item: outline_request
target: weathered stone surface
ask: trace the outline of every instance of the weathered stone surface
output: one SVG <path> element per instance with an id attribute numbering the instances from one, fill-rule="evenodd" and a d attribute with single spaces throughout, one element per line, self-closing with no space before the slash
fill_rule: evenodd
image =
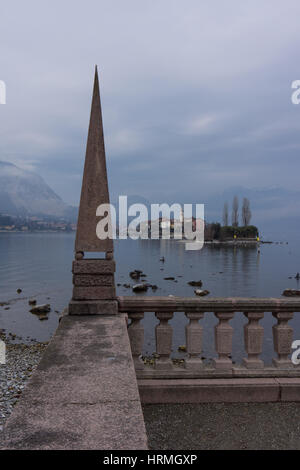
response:
<path id="1" fill-rule="evenodd" d="M 73 300 L 89 300 L 114 299 L 115 297 L 115 288 L 113 287 L 100 286 L 96 287 L 88 287 L 74 286 L 73 291 Z"/>
<path id="2" fill-rule="evenodd" d="M 186 315 L 190 320 L 189 324 L 185 328 L 186 333 L 187 349 L 189 356 L 185 362 L 185 368 L 192 370 L 197 370 L 202 367 L 203 364 L 200 356 L 202 351 L 202 347 L 203 327 L 199 324 L 199 320 L 204 317 L 204 313 L 193 313 L 187 312 Z"/>
<path id="3" fill-rule="evenodd" d="M 128 334 L 130 341 L 131 349 L 135 367 L 136 370 L 144 369 L 144 364 L 140 357 L 142 353 L 144 342 L 144 326 L 139 322 L 144 318 L 144 313 L 143 312 L 130 314 L 129 315 L 131 322 L 128 328 Z"/>
<path id="4" fill-rule="evenodd" d="M 232 369 L 217 369 L 211 364 L 206 364 L 204 363 L 202 367 L 196 368 L 185 368 L 178 364 L 174 364 L 172 369 L 168 370 L 157 370 L 150 366 L 146 365 L 144 369 L 137 371 L 137 378 L 140 379 L 212 379 L 235 378 L 276 378 L 281 377 L 296 378 L 300 379 L 300 369 L 295 366 L 293 369 L 279 369 L 273 366 L 266 366 L 260 370 L 256 368 L 252 369 L 237 365 L 233 365 Z"/>
<path id="5" fill-rule="evenodd" d="M 276 378 L 276 380 L 279 385 L 281 389 L 281 400 L 284 401 L 289 402 L 287 401 L 296 402 L 300 402 L 300 379 L 298 378 Z"/>
<path id="6" fill-rule="evenodd" d="M 53 405 L 36 403 L 32 404 L 32 410 L 29 415 L 26 405 L 22 405 L 12 414 L 11 425 L 15 428 L 13 432 L 10 426 L 6 443 L 2 448 L 6 450 L 141 450 L 147 449 L 147 440 L 145 431 L 140 430 L 141 414 L 137 409 L 134 402 L 129 400 L 125 402 L 109 403 L 86 403 L 76 402 L 72 403 L 56 404 L 55 409 L 55 421 L 53 417 Z"/>
<path id="7" fill-rule="evenodd" d="M 264 312 L 256 312 L 252 313 L 244 312 L 245 316 L 247 317 L 249 322 L 244 327 L 244 334 L 245 348 L 248 354 L 248 358 L 243 358 L 243 363 L 247 368 L 258 369 L 263 368 L 264 364 L 262 360 L 258 357 L 262 352 L 264 329 L 258 322 L 264 317 Z"/>
<path id="8" fill-rule="evenodd" d="M 97 315 L 101 314 L 107 315 L 118 314 L 118 306 L 117 301 L 113 300 L 100 300 L 80 301 L 72 300 L 69 304 L 69 315 Z"/>
<path id="9" fill-rule="evenodd" d="M 215 327 L 215 340 L 216 350 L 219 357 L 213 361 L 216 368 L 221 369 L 230 369 L 232 366 L 232 361 L 230 357 L 232 350 L 233 327 L 229 324 L 229 320 L 234 317 L 234 312 L 216 312 L 215 315 L 219 319 L 219 323 Z"/>
<path id="10" fill-rule="evenodd" d="M 4 443 L 2 448 L 9 449 L 138 449 L 147 449 L 147 442 L 139 396 L 124 315 L 94 316 L 63 317 L 39 365 L 24 391 L 4 430 Z"/>
<path id="11" fill-rule="evenodd" d="M 142 379 L 138 380 L 139 391 L 142 403 L 148 404 L 161 403 L 197 403 L 222 402 L 226 403 L 243 402 L 275 402 L 280 400 L 280 386 L 275 379 L 269 378 L 240 379 L 234 378 L 228 379 L 170 379 L 172 380 L 164 379 Z"/>
<path id="12" fill-rule="evenodd" d="M 289 312 L 300 312 L 300 299 L 254 298 L 205 298 L 165 296 L 143 297 L 138 298 L 127 296 L 118 296 L 119 310 L 126 312 L 140 311 L 155 312 L 160 311 L 173 312 L 177 311 L 202 312 L 262 312 L 278 312 L 282 311 Z"/>
<path id="13" fill-rule="evenodd" d="M 288 326 L 288 321 L 293 318 L 293 313 L 283 311 L 279 313 L 273 313 L 273 315 L 278 321 L 278 323 L 272 327 L 273 332 L 273 336 L 274 348 L 277 354 L 278 354 L 278 358 L 273 358 L 273 363 L 276 367 L 293 368 L 293 365 L 291 361 L 288 356 L 291 352 L 291 347 L 293 339 L 293 329 L 289 324 Z"/>
<path id="14" fill-rule="evenodd" d="M 73 284 L 76 286 L 113 286 L 114 284 L 114 276 L 111 274 L 93 274 L 89 275 L 85 274 L 81 275 L 75 274 L 77 275 L 73 275 Z"/>
<path id="15" fill-rule="evenodd" d="M 155 368 L 159 370 L 167 370 L 172 369 L 173 365 L 170 356 L 172 348 L 172 343 L 173 327 L 167 322 L 173 318 L 173 312 L 156 312 L 155 315 L 160 322 L 155 328 L 156 347 L 156 351 L 159 356 L 156 361 Z"/>
<path id="16" fill-rule="evenodd" d="M 96 231 L 96 227 L 101 218 L 96 215 L 97 207 L 102 204 L 109 204 L 109 196 L 105 153 L 103 129 L 99 87 L 97 68 L 96 67 L 89 128 L 84 169 L 76 235 L 75 248 L 75 252 L 83 252 L 87 251 L 92 252 L 109 252 L 113 251 L 113 241 L 110 237 L 102 240 L 97 237 Z"/>
<path id="17" fill-rule="evenodd" d="M 115 260 L 97 259 L 83 259 L 81 260 L 77 260 L 73 261 L 72 270 L 73 274 L 107 274 L 115 272 Z"/>

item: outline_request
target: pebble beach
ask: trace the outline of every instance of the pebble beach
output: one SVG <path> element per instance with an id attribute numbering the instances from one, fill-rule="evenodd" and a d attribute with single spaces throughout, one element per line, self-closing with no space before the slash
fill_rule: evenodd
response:
<path id="1" fill-rule="evenodd" d="M 10 338 L 7 339 L 4 334 L 0 334 L 0 339 L 6 342 L 6 364 L 0 364 L 0 441 L 4 423 L 12 412 L 15 405 L 20 397 L 25 386 L 38 364 L 47 346 L 48 342 L 41 343 L 37 342 L 30 344 L 14 344 Z"/>

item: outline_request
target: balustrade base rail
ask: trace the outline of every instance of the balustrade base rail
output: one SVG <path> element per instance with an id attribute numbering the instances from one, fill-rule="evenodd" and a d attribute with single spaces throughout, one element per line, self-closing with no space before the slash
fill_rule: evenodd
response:
<path id="1" fill-rule="evenodd" d="M 300 378 L 232 378 L 228 379 L 224 378 L 204 379 L 206 378 L 199 379 L 195 378 L 191 379 L 182 378 L 178 379 L 139 379 L 138 383 L 141 402 L 145 404 L 200 403 L 234 403 L 241 402 L 254 403 L 277 402 L 300 402 Z"/>

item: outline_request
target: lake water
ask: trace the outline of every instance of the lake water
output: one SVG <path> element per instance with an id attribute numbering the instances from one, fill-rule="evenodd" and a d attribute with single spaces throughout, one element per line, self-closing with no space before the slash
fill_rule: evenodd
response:
<path id="1" fill-rule="evenodd" d="M 293 277 L 300 269 L 300 250 L 296 239 L 289 239 L 280 244 L 262 244 L 259 252 L 256 246 L 242 247 L 221 247 L 205 245 L 201 251 L 185 251 L 185 243 L 169 240 L 116 240 L 115 245 L 115 257 L 117 266 L 116 283 L 133 283 L 129 276 L 129 272 L 134 269 L 140 269 L 147 274 L 147 281 L 158 286 L 158 290 L 154 292 L 150 289 L 147 294 L 136 294 L 121 285 L 117 289 L 118 295 L 163 295 L 194 296 L 194 289 L 186 283 L 191 280 L 203 280 L 203 289 L 208 289 L 212 296 L 280 297 L 283 290 L 288 287 L 299 288 L 299 282 Z M 72 279 L 71 266 L 73 257 L 74 233 L 0 233 L 0 302 L 9 302 L 9 306 L 0 306 L 0 327 L 22 338 L 15 340 L 25 342 L 32 340 L 45 341 L 49 339 L 57 326 L 60 313 L 70 300 L 72 292 Z M 243 315 L 237 314 L 231 323 L 235 328 L 234 346 L 233 353 L 234 359 L 239 360 L 243 352 L 243 340 L 242 327 L 246 320 Z M 203 321 L 205 330 L 204 341 L 204 355 L 213 355 L 213 326 L 217 321 L 212 313 L 207 313 Z M 175 331 L 173 348 L 175 357 L 178 346 L 185 343 L 183 326 L 187 323 L 184 315 L 177 313 L 172 321 Z M 272 355 L 272 338 L 271 325 L 276 321 L 268 312 L 262 322 L 265 327 L 264 359 L 268 361 Z M 28 302 L 29 298 L 35 298 L 38 303 L 50 303 L 51 309 L 48 320 L 40 321 L 37 316 L 30 313 Z M 154 337 L 154 324 L 158 321 L 150 313 L 145 321 L 146 333 L 145 354 L 153 353 Z M 295 332 L 295 339 L 300 339 L 300 324 L 296 314 L 291 323 Z M 174 276 L 177 282 L 163 279 L 169 276 Z M 162 256 L 166 257 L 164 264 L 159 260 Z M 18 287 L 22 289 L 21 294 L 17 294 Z"/>

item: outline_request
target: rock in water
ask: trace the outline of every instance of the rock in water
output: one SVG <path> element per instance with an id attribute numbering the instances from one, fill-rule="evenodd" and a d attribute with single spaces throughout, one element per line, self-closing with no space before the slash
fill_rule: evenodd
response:
<path id="1" fill-rule="evenodd" d="M 142 273 L 142 271 L 140 270 L 135 270 L 129 273 L 129 274 L 132 279 L 139 279 Z"/>
<path id="2" fill-rule="evenodd" d="M 202 283 L 203 284 L 201 280 L 197 281 L 191 281 L 187 283 L 191 286 L 199 287 L 202 287 Z"/>
<path id="3" fill-rule="evenodd" d="M 28 304 L 33 306 L 36 305 L 37 301 L 34 299 L 29 299 Z"/>
<path id="4" fill-rule="evenodd" d="M 165 277 L 164 280 L 175 280 L 175 278 L 171 276 L 167 277 Z"/>
<path id="5" fill-rule="evenodd" d="M 47 320 L 48 320 L 48 315 L 46 314 L 40 314 L 38 317 L 40 321 Z"/>
<path id="6" fill-rule="evenodd" d="M 137 284 L 132 287 L 132 290 L 135 292 L 144 292 L 148 290 L 148 285 L 144 283 L 140 283 L 142 284 Z"/>
<path id="7" fill-rule="evenodd" d="M 36 314 L 44 314 L 50 312 L 51 308 L 50 309 L 50 304 L 41 304 L 43 305 L 38 305 L 31 308 L 30 312 Z"/>
<path id="8" fill-rule="evenodd" d="M 199 296 L 205 296 L 209 294 L 210 292 L 207 290 L 203 290 L 197 289 L 193 291 L 195 292 L 194 293 Z"/>
<path id="9" fill-rule="evenodd" d="M 293 289 L 287 288 L 289 289 L 285 289 L 282 294 L 284 296 L 290 297 L 295 296 L 300 296 L 300 290 L 294 289 Z"/>

